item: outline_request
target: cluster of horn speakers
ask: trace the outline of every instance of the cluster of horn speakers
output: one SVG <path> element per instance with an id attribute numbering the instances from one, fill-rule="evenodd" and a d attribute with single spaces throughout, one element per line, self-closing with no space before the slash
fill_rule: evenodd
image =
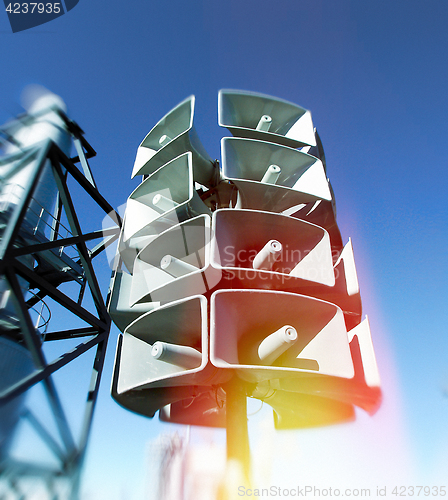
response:
<path id="1" fill-rule="evenodd" d="M 142 176 L 142 182 L 129 197 L 109 297 L 109 312 L 120 330 L 111 393 L 119 405 L 152 418 L 158 410 L 162 421 L 185 424 L 226 427 L 226 383 L 237 376 L 247 395 L 272 405 L 276 429 L 283 429 L 325 425 L 353 420 L 355 405 L 372 414 L 379 405 L 381 394 L 379 377 L 367 318 L 362 320 L 361 302 L 351 240 L 344 245 L 335 218 L 335 201 L 327 175 L 324 152 L 309 111 L 287 101 L 260 94 L 233 90 L 219 91 L 219 125 L 234 134 L 221 140 L 221 161 L 211 159 L 200 142 L 193 125 L 195 99 L 192 95 L 163 117 L 145 137 L 138 148 L 132 176 Z"/>

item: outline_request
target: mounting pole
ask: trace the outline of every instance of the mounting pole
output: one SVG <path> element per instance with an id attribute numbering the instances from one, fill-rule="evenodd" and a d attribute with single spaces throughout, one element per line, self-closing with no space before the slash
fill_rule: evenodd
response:
<path id="1" fill-rule="evenodd" d="M 246 480 L 249 482 L 250 470 L 250 453 L 248 433 L 247 412 L 247 398 L 245 389 L 241 380 L 235 377 L 224 387 L 226 394 L 226 428 L 227 450 L 227 458 L 228 462 L 234 461 L 239 464 Z"/>

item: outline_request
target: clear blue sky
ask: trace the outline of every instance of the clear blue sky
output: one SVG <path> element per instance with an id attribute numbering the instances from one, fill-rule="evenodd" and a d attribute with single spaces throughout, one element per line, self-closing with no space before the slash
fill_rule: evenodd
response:
<path id="1" fill-rule="evenodd" d="M 19 95 L 26 84 L 39 83 L 65 98 L 71 117 L 79 123 L 99 155 L 91 163 L 99 188 L 114 207 L 123 204 L 137 183 L 129 179 L 137 146 L 153 125 L 168 111 L 191 93 L 197 95 L 196 129 L 211 157 L 219 157 L 219 140 L 226 132 L 217 126 L 217 93 L 220 88 L 246 89 L 280 97 L 310 109 L 324 145 L 329 176 L 336 195 L 338 222 L 345 241 L 352 236 L 364 308 L 369 317 L 384 389 L 384 405 L 373 419 L 362 416 L 357 424 L 330 429 L 293 433 L 288 440 L 297 440 L 303 451 L 286 460 L 291 468 L 295 462 L 302 478 L 319 470 L 322 478 L 334 471 L 332 459 L 355 469 L 358 461 L 365 471 L 371 463 L 370 480 L 380 485 L 393 485 L 392 472 L 406 470 L 407 485 L 417 484 L 417 470 L 430 486 L 441 482 L 431 476 L 443 472 L 448 456 L 448 343 L 447 187 L 448 41 L 448 4 L 442 0 L 412 1 L 320 0 L 232 0 L 104 1 L 83 0 L 66 15 L 34 29 L 12 34 L 5 11 L 0 14 L 0 123 L 19 112 Z M 171 428 L 124 411 L 110 399 L 109 389 L 117 331 L 113 329 L 87 464 L 86 483 L 92 498 L 140 498 L 146 460 L 145 443 Z M 107 290 L 109 272 L 103 260 L 102 287 Z M 286 438 L 278 437 L 278 447 Z"/>

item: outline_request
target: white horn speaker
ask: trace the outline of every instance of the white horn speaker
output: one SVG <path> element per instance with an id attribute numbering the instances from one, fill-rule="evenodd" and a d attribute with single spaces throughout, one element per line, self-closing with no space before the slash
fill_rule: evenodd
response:
<path id="1" fill-rule="evenodd" d="M 332 248 L 337 256 L 343 248 L 343 244 L 341 234 L 336 222 L 336 216 L 333 198 L 332 201 L 320 200 L 313 202 L 299 204 L 282 211 L 282 214 L 310 222 L 326 229 L 329 234 Z M 329 183 L 330 188 L 331 190 L 331 184 Z"/>
<path id="2" fill-rule="evenodd" d="M 150 131 L 139 146 L 132 174 L 132 178 L 138 175 L 149 175 L 174 158 L 188 151 L 192 151 L 193 159 L 194 180 L 206 186 L 215 186 L 219 180 L 219 169 L 210 158 L 199 140 L 193 124 L 195 97 L 192 95 L 180 103 L 159 121 Z"/>
<path id="3" fill-rule="evenodd" d="M 296 393 L 278 390 L 274 390 L 266 384 L 258 384 L 250 396 L 270 405 L 274 411 L 274 422 L 276 430 L 294 429 L 337 424 L 351 421 L 355 419 L 354 405 L 323 397 L 317 393 L 316 395 Z"/>
<path id="4" fill-rule="evenodd" d="M 315 132 L 316 146 L 313 146 L 306 150 L 308 148 L 303 148 L 303 150 L 309 154 L 319 158 L 323 165 L 323 166 L 326 173 L 326 160 L 323 145 L 321 141 L 320 137 L 316 129 L 315 128 Z"/>
<path id="5" fill-rule="evenodd" d="M 368 319 L 367 318 L 348 332 L 348 339 L 350 343 L 350 351 L 354 368 L 354 375 L 350 377 L 324 377 L 318 380 L 311 378 L 301 379 L 285 378 L 269 381 L 271 391 L 276 390 L 309 394 L 318 394 L 323 397 L 338 400 L 345 403 L 354 404 L 371 414 L 375 413 L 380 404 L 382 396 L 380 386 L 380 379 L 373 347 Z"/>
<path id="6" fill-rule="evenodd" d="M 316 142 L 311 115 L 309 111 L 288 101 L 257 93 L 225 89 L 219 91 L 218 104 L 218 117 L 219 125 L 229 129 L 234 136 L 263 140 L 280 144 L 294 148 L 305 146 L 315 146 Z"/>
<path id="7" fill-rule="evenodd" d="M 213 365 L 219 368 L 236 370 L 239 377 L 250 382 L 255 382 L 286 377 L 317 377 L 322 376 L 351 378 L 355 374 L 342 312 L 336 305 L 313 298 L 291 293 L 260 290 L 219 290 L 212 295 L 211 304 L 210 359 Z M 277 345 L 268 338 L 284 327 L 295 329 L 297 333 L 297 339 L 283 347 L 283 352 L 276 351 Z"/>
<path id="8" fill-rule="evenodd" d="M 143 304 L 131 304 L 130 301 L 132 286 L 133 276 L 121 270 L 117 270 L 113 275 L 111 281 L 108 299 L 108 310 L 111 317 L 116 326 L 123 332 L 129 324 L 142 315 L 159 306 L 161 303 L 148 301 Z"/>
<path id="9" fill-rule="evenodd" d="M 212 232 L 213 236 L 211 258 L 212 266 L 223 272 L 223 278 L 234 283 L 229 287 L 272 288 L 285 288 L 299 290 L 311 286 L 324 285 L 331 288 L 335 282 L 332 255 L 328 233 L 321 227 L 296 219 L 278 214 L 253 210 L 224 209 L 213 212 Z"/>
<path id="10" fill-rule="evenodd" d="M 364 380 L 367 386 L 372 387 L 380 387 L 380 379 L 375 355 L 371 338 L 369 321 L 367 317 L 356 327 L 349 331 L 349 339 L 351 343 L 356 339 L 359 347 L 355 352 L 356 354 L 355 367 L 362 365 L 363 369 Z M 361 370 L 355 370 L 355 376 L 361 375 Z"/>
<path id="11" fill-rule="evenodd" d="M 355 369 L 355 375 L 352 381 L 352 393 L 357 395 L 357 399 L 356 404 L 364 409 L 371 414 L 375 413 L 379 406 L 381 401 L 381 383 L 371 336 L 369 322 L 367 317 L 358 325 L 349 331 L 350 346 Z"/>
<path id="12" fill-rule="evenodd" d="M 355 263 L 351 238 L 340 253 L 334 267 L 336 280 L 334 287 L 330 289 L 326 288 L 320 296 L 325 300 L 336 303 L 344 312 L 347 328 L 349 331 L 361 322 L 362 306 Z"/>
<path id="13" fill-rule="evenodd" d="M 162 408 L 159 413 L 160 421 L 185 425 L 196 425 L 210 427 L 217 427 L 222 428 L 226 427 L 226 416 L 225 393 L 221 388 L 211 388 L 209 391 L 201 393 L 194 397 L 172 403 Z"/>
<path id="14" fill-rule="evenodd" d="M 111 394 L 115 401 L 126 409 L 147 417 L 152 418 L 158 410 L 178 401 L 189 400 L 195 398 L 199 394 L 209 391 L 210 387 L 192 386 L 180 386 L 160 387 L 145 389 L 133 389 L 123 392 L 117 392 L 120 357 L 123 337 L 121 334 L 118 339 L 116 358 L 111 390 Z"/>
<path id="15" fill-rule="evenodd" d="M 238 208 L 243 208 L 265 210 L 275 212 L 281 212 L 297 205 L 322 199 L 331 200 L 332 196 L 322 163 L 315 157 L 295 149 L 268 142 L 258 140 L 230 137 L 222 138 L 221 145 L 223 173 L 238 189 Z"/>
<path id="16" fill-rule="evenodd" d="M 176 300 L 193 295 L 204 294 L 217 285 L 221 276 L 220 271 L 210 266 L 210 244 L 211 218 L 205 214 L 179 224 L 162 233 L 149 243 L 137 256 L 133 266 L 133 277 L 130 298 L 130 304 L 150 302 L 163 302 Z"/>
<path id="17" fill-rule="evenodd" d="M 128 269 L 132 272 L 133 262 L 138 252 L 158 234 L 180 222 L 201 214 L 211 214 L 210 210 L 202 201 L 194 188 L 191 153 L 185 153 L 160 168 L 141 183 L 130 196 L 127 203 L 122 233 L 119 247 L 121 255 Z"/>
<path id="18" fill-rule="evenodd" d="M 282 430 L 332 425 L 350 422 L 355 420 L 355 413 L 353 405 L 322 397 L 295 393 L 277 392 L 272 401 L 268 399 L 264 401 L 274 408 L 274 425 L 277 430 Z M 284 408 L 283 406 L 291 405 L 293 409 Z"/>
<path id="19" fill-rule="evenodd" d="M 208 357 L 207 310 L 207 299 L 203 296 L 194 296 L 182 300 L 171 302 L 142 315 L 127 327 L 124 333 L 119 358 L 119 370 L 117 385 L 118 393 L 139 389 L 181 385 L 207 385 L 212 383 L 217 372 L 215 368 L 207 364 Z M 221 375 L 225 380 L 225 374 Z"/>

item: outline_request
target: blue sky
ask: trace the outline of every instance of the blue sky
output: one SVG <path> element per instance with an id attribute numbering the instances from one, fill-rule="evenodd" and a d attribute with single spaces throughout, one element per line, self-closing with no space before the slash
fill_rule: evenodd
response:
<path id="1" fill-rule="evenodd" d="M 18 113 L 20 93 L 27 84 L 39 83 L 65 98 L 71 117 L 79 123 L 99 155 L 90 162 L 99 188 L 113 206 L 122 205 L 137 184 L 130 177 L 136 149 L 145 135 L 164 114 L 190 94 L 196 94 L 196 129 L 210 156 L 219 158 L 219 140 L 227 132 L 217 126 L 217 93 L 220 88 L 234 88 L 266 93 L 297 103 L 311 111 L 325 149 L 328 172 L 337 199 L 338 221 L 344 241 L 352 236 L 364 308 L 369 317 L 384 389 L 384 403 L 375 418 L 361 416 L 358 423 L 336 428 L 294 433 L 294 437 L 309 451 L 317 441 L 322 454 L 350 463 L 356 455 L 363 464 L 380 462 L 384 452 L 367 441 L 363 450 L 359 450 L 361 436 L 377 436 L 386 448 L 395 438 L 398 456 L 410 459 L 410 467 L 431 479 L 448 455 L 448 398 L 448 355 L 447 260 L 447 142 L 448 5 L 441 0 L 416 1 L 280 0 L 274 3 L 261 0 L 135 2 L 81 0 L 68 14 L 34 29 L 12 34 L 5 11 L 0 17 L 1 73 L 0 123 Z M 141 498 L 147 464 L 145 444 L 173 428 L 134 415 L 118 407 L 108 396 L 117 331 L 113 329 L 87 462 L 86 485 L 94 498 L 102 498 L 97 487 L 109 498 Z M 301 470 L 311 474 L 325 465 L 296 457 Z M 109 271 L 104 260 L 99 273 L 103 288 L 107 290 Z M 372 479 L 381 485 L 390 479 L 380 466 Z M 344 440 L 344 451 L 332 454 L 338 440 Z"/>

